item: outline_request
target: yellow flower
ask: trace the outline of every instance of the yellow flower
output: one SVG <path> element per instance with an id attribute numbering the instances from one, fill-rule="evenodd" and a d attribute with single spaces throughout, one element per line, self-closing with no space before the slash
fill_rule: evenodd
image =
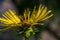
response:
<path id="1" fill-rule="evenodd" d="M 4 18 L 0 18 L 0 21 L 3 22 L 2 26 L 11 26 L 12 27 L 19 26 L 21 27 L 26 25 L 30 25 L 30 27 L 37 24 L 43 25 L 45 23 L 41 23 L 41 22 L 46 20 L 53 16 L 53 13 L 52 15 L 51 10 L 48 10 L 46 6 L 45 8 L 45 6 L 41 4 L 37 10 L 35 6 L 32 12 L 29 10 L 29 7 L 28 9 L 24 11 L 24 14 L 19 16 L 15 14 L 17 13 L 16 12 L 10 9 L 3 14 L 2 14 Z M 6 29 L 7 29 L 7 28 L 6 27 Z M 10 28 L 10 27 L 9 27 L 9 28 Z"/>
<path id="2" fill-rule="evenodd" d="M 9 27 L 2 29 L 5 30 L 6 30 L 12 27 L 21 26 L 21 21 L 18 16 L 17 14 L 16 16 L 16 12 L 10 9 L 7 11 L 3 14 L 2 14 L 4 18 L 0 18 L 0 21 L 4 24 L 0 24 L 0 26 L 7 26 Z M 19 23 L 20 23 L 20 24 L 19 25 Z"/>
<path id="3" fill-rule="evenodd" d="M 35 6 L 32 12 L 31 12 L 28 7 L 27 11 L 26 9 L 23 16 L 23 19 L 21 16 L 19 17 L 22 18 L 23 22 L 24 23 L 31 25 L 35 25 L 38 24 L 43 25 L 45 23 L 41 23 L 41 22 L 46 20 L 53 16 L 54 15 L 50 12 L 53 10 L 48 10 L 47 7 L 43 6 L 45 5 L 40 5 L 37 11 L 36 7 Z M 50 14 L 50 15 L 49 16 L 49 14 Z"/>

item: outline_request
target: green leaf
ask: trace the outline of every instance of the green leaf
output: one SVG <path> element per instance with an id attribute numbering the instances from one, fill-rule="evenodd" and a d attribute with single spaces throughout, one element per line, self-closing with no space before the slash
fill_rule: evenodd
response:
<path id="1" fill-rule="evenodd" d="M 33 29 L 31 28 L 30 28 L 24 33 L 27 35 L 24 35 L 28 38 L 29 36 L 30 38 L 31 32 L 33 32 Z"/>

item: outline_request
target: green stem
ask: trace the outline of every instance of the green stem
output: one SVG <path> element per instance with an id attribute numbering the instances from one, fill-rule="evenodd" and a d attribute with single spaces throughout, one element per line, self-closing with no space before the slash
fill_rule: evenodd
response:
<path id="1" fill-rule="evenodd" d="M 25 40 L 29 40 L 29 36 L 28 39 L 25 35 Z"/>

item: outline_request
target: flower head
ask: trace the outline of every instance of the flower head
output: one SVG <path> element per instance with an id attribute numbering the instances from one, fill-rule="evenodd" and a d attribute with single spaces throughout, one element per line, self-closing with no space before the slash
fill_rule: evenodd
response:
<path id="1" fill-rule="evenodd" d="M 38 9 L 37 10 L 35 6 L 32 12 L 29 10 L 29 7 L 28 9 L 24 11 L 24 14 L 19 16 L 15 14 L 17 13 L 16 12 L 10 9 L 3 14 L 2 14 L 4 18 L 0 18 L 0 21 L 3 22 L 2 26 L 11 26 L 8 28 L 18 26 L 22 27 L 23 26 L 28 25 L 32 26 L 38 24 L 42 25 L 44 23 L 41 23 L 41 22 L 46 20 L 53 16 L 53 13 L 52 15 L 51 10 L 48 10 L 47 7 L 43 6 L 45 5 L 40 5 Z"/>
<path id="2" fill-rule="evenodd" d="M 43 25 L 43 23 L 41 23 L 41 22 L 46 20 L 53 16 L 54 15 L 50 12 L 53 10 L 48 10 L 46 6 L 45 8 L 45 6 L 41 4 L 38 9 L 38 11 L 35 6 L 32 12 L 29 10 L 29 7 L 28 9 L 24 11 L 24 13 L 23 17 L 20 16 L 21 20 L 22 19 L 23 23 L 29 24 L 30 25 L 34 25 L 38 24 Z"/>

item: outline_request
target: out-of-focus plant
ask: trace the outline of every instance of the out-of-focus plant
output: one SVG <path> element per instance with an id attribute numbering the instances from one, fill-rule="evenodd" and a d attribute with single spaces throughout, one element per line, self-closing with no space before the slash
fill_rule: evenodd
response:
<path id="1" fill-rule="evenodd" d="M 19 34 L 24 34 L 24 35 L 26 38 L 26 40 L 29 40 L 29 38 L 31 34 L 35 35 L 36 30 L 35 29 L 39 30 L 33 26 L 38 24 L 39 25 L 44 25 L 44 23 L 43 22 L 53 16 L 53 13 L 52 15 L 51 10 L 48 10 L 46 6 L 45 8 L 45 6 L 41 4 L 38 9 L 35 7 L 34 7 L 33 11 L 30 11 L 28 7 L 27 10 L 26 9 L 23 13 L 23 15 L 18 16 L 15 11 L 10 9 L 3 14 L 2 13 L 3 17 L 4 18 L 0 17 L 0 21 L 4 24 L 0 24 L 0 26 L 6 26 L 8 27 L 1 29 L 4 31 L 8 30 L 8 29 L 12 28 L 18 31 L 19 29 Z M 33 29 L 33 27 L 34 27 L 34 28 Z"/>

